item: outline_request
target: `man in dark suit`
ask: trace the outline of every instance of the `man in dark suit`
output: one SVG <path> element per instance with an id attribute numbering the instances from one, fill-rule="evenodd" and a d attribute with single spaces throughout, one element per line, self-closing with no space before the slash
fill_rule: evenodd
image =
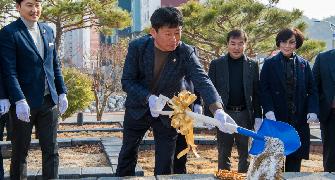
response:
<path id="1" fill-rule="evenodd" d="M 183 21 L 181 12 L 177 9 L 173 7 L 158 8 L 150 18 L 152 27 L 150 31 L 151 36 L 145 36 L 132 41 L 129 45 L 124 67 L 122 82 L 123 89 L 127 94 L 125 115 L 124 119 L 123 144 L 119 156 L 116 176 L 129 176 L 135 174 L 135 167 L 137 162 L 138 150 L 139 145 L 145 133 L 149 127 L 153 128 L 155 143 L 155 175 L 173 173 L 173 161 L 175 152 L 177 133 L 175 129 L 170 125 L 170 119 L 166 116 L 158 116 L 157 111 L 162 110 L 157 97 L 160 94 L 171 98 L 181 90 L 181 85 L 180 81 L 187 75 L 193 83 L 196 91 L 198 91 L 205 103 L 210 104 L 211 111 L 220 123 L 220 130 L 233 133 L 225 124 L 227 118 L 231 124 L 235 122 L 223 111 L 220 97 L 202 67 L 194 51 L 194 48 L 180 41 L 182 25 Z M 170 109 L 166 106 L 164 110 Z"/>
<path id="2" fill-rule="evenodd" d="M 295 152 L 287 156 L 285 162 L 285 172 L 298 172 L 300 171 L 302 159 L 309 159 L 310 137 L 309 123 L 314 123 L 318 122 L 317 114 L 318 112 L 318 98 L 311 69 L 309 63 L 303 58 L 295 53 L 295 50 L 302 46 L 304 38 L 301 32 L 297 29 L 284 28 L 276 35 L 276 44 L 280 51 L 278 54 L 265 61 L 260 74 L 261 99 L 263 110 L 267 119 L 281 121 L 288 123 L 296 129 L 300 137 L 301 147 Z"/>
<path id="3" fill-rule="evenodd" d="M 247 41 L 247 35 L 242 30 L 231 30 L 227 36 L 227 46 L 228 54 L 211 62 L 208 74 L 214 85 L 222 98 L 226 112 L 236 121 L 237 125 L 248 129 L 252 129 L 255 123 L 255 117 L 257 131 L 261 122 L 261 109 L 258 95 L 259 73 L 258 64 L 254 61 L 247 57 L 244 53 Z M 219 131 L 217 132 L 218 152 L 218 168 L 221 169 L 230 170 L 231 166 L 230 160 L 229 160 L 234 142 L 236 143 L 237 149 L 239 155 L 238 172 L 244 173 L 247 172 L 249 164 L 248 155 L 248 137 L 238 134 L 229 134 Z"/>
<path id="4" fill-rule="evenodd" d="M 32 128 L 35 124 L 35 129 L 39 136 L 39 141 L 42 152 L 42 173 L 43 179 L 54 179 L 58 178 L 58 168 L 59 160 L 57 140 L 56 141 L 57 133 L 58 115 L 57 104 L 61 114 L 64 113 L 68 105 L 66 95 L 67 91 L 65 86 L 55 48 L 53 30 L 45 24 L 37 22 L 41 14 L 42 6 L 40 0 L 16 0 L 16 8 L 20 14 L 20 18 L 6 26 L 0 31 L 0 51 L 2 60 L 3 72 L 3 76 L 8 92 L 10 101 L 14 108 L 11 109 L 11 115 L 13 123 L 12 146 L 12 152 L 10 174 L 10 178 L 13 180 L 26 178 L 26 159 L 31 139 Z"/>
<path id="5" fill-rule="evenodd" d="M 313 67 L 313 72 L 315 79 L 317 90 L 319 97 L 320 119 L 320 125 L 323 144 L 323 164 L 325 172 L 335 172 L 335 84 L 335 49 L 320 53 L 316 58 L 315 63 Z"/>
<path id="6" fill-rule="evenodd" d="M 5 89 L 2 77 L 2 70 L 0 67 L 0 111 L 1 121 L 6 120 L 6 119 L 2 117 L 8 116 L 8 112 L 10 107 L 10 104 L 7 93 Z M 0 179 L 4 179 L 4 175 L 3 160 L 1 150 L 1 146 L 0 149 Z M 5 122 L 1 122 L 1 124 L 5 124 Z M 2 139 L 1 140 L 2 142 Z"/>

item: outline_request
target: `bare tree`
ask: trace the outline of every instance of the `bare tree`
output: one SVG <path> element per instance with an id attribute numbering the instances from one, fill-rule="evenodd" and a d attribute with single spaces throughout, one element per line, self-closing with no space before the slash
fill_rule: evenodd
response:
<path id="1" fill-rule="evenodd" d="M 108 45 L 101 45 L 99 49 L 96 51 L 95 60 L 92 64 L 94 66 L 92 75 L 93 77 L 93 89 L 95 98 L 95 102 L 97 117 L 97 121 L 101 121 L 102 116 L 107 105 L 109 97 L 114 93 L 118 93 L 122 92 L 121 79 L 125 57 L 127 53 L 127 47 L 129 40 L 127 39 L 120 39 L 116 44 Z"/>

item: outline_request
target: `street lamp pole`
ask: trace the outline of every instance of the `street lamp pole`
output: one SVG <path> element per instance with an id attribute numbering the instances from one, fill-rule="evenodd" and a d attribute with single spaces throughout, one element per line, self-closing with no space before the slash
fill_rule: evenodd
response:
<path id="1" fill-rule="evenodd" d="M 328 23 L 330 28 L 332 32 L 332 49 L 335 49 L 335 24 L 332 23 L 328 21 L 324 20 L 314 20 L 314 22 L 323 22 Z"/>

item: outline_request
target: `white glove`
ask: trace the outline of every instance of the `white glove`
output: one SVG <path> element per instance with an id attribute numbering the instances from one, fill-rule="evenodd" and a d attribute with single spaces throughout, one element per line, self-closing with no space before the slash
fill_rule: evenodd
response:
<path id="1" fill-rule="evenodd" d="M 16 114 L 18 119 L 25 122 L 30 122 L 29 115 L 30 117 L 30 108 L 25 99 L 21 99 L 23 100 L 18 101 L 14 104 L 16 104 Z"/>
<path id="2" fill-rule="evenodd" d="M 8 112 L 10 107 L 10 103 L 8 99 L 0 99 L 0 114 L 4 114 Z"/>
<path id="3" fill-rule="evenodd" d="M 68 101 L 66 95 L 67 94 L 60 94 L 58 98 L 59 102 L 58 107 L 59 105 L 59 110 L 61 115 L 64 114 L 68 107 Z"/>
<path id="4" fill-rule="evenodd" d="M 155 95 L 150 95 L 148 100 L 149 104 L 149 106 L 152 117 L 158 117 L 159 115 L 160 114 L 153 112 L 156 111 L 157 111 L 156 103 L 158 99 L 159 98 Z"/>
<path id="5" fill-rule="evenodd" d="M 276 119 L 273 111 L 268 111 L 265 115 L 267 119 L 271 120 L 276 121 Z"/>
<path id="6" fill-rule="evenodd" d="M 169 98 L 165 96 L 160 94 L 159 97 L 158 97 L 154 95 L 150 95 L 149 100 L 148 98 L 149 104 L 149 106 L 152 117 L 158 117 L 159 115 L 160 114 L 155 111 L 162 111 L 162 110 L 166 104 L 167 101 L 169 101 Z"/>
<path id="7" fill-rule="evenodd" d="M 215 119 L 219 120 L 220 123 L 219 130 L 225 133 L 234 134 L 232 133 L 237 133 L 237 127 L 238 127 L 234 120 L 226 113 L 221 109 L 217 109 L 214 116 Z"/>
<path id="8" fill-rule="evenodd" d="M 316 114 L 314 113 L 308 113 L 307 116 L 307 123 L 311 124 L 312 123 L 319 123 L 319 121 Z"/>
<path id="9" fill-rule="evenodd" d="M 260 118 L 255 118 L 254 130 L 257 131 L 258 131 L 262 124 L 263 120 Z"/>
<path id="10" fill-rule="evenodd" d="M 198 104 L 194 104 L 193 109 L 193 111 L 194 113 L 203 114 L 203 107 L 202 106 Z"/>

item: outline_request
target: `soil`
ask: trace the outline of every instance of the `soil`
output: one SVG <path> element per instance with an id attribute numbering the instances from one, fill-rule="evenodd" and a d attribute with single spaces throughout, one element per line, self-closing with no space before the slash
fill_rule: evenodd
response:
<path id="1" fill-rule="evenodd" d="M 122 132 L 93 132 L 90 131 L 86 132 L 81 132 L 61 133 L 57 134 L 57 138 L 76 138 L 93 137 L 97 138 L 100 137 L 115 137 L 122 138 L 123 135 Z"/>
<path id="2" fill-rule="evenodd" d="M 108 161 L 100 145 L 83 145 L 82 146 L 62 148 L 59 149 L 59 159 L 60 161 L 59 166 L 60 168 L 77 167 L 102 167 L 109 166 Z M 28 153 L 27 161 L 28 163 L 28 169 L 40 169 L 42 166 L 42 155 L 40 150 L 38 149 L 30 149 Z M 4 166 L 5 172 L 9 171 L 10 165 L 10 159 L 4 159 Z"/>
<path id="3" fill-rule="evenodd" d="M 214 174 L 217 169 L 218 160 L 217 159 L 217 150 L 215 146 L 202 145 L 198 145 L 197 150 L 201 158 L 196 158 L 192 153 L 188 153 L 187 170 L 188 174 Z M 153 175 L 154 167 L 154 150 L 144 150 L 139 152 L 139 157 L 138 161 L 139 165 L 143 168 L 145 176 L 149 176 Z M 303 160 L 301 170 L 303 172 L 323 172 L 322 159 L 322 154 L 310 154 L 310 160 Z M 233 147 L 231 160 L 232 164 L 232 170 L 237 171 L 238 156 L 237 151 Z"/>
<path id="4" fill-rule="evenodd" d="M 122 126 L 118 123 L 113 123 L 111 124 L 86 124 L 81 126 L 77 125 L 60 124 L 58 128 L 58 130 L 72 130 L 79 129 L 77 130 L 87 129 L 104 128 L 121 128 Z"/>
<path id="5" fill-rule="evenodd" d="M 58 133 L 57 136 L 59 138 L 73 138 L 92 137 L 109 137 L 113 136 L 117 137 L 122 138 L 122 132 L 97 132 L 87 131 L 84 131 L 80 132 L 74 132 Z M 59 125 L 58 131 L 59 130 L 80 130 L 87 129 L 114 128 L 122 128 L 122 126 L 121 125 L 117 123 L 112 123 L 114 124 L 91 124 L 79 126 L 77 125 L 70 125 L 66 124 L 66 125 L 63 124 Z M 33 132 L 32 136 L 31 134 L 32 139 L 36 139 L 35 133 Z M 6 141 L 7 136 L 4 136 L 4 140 Z"/>

